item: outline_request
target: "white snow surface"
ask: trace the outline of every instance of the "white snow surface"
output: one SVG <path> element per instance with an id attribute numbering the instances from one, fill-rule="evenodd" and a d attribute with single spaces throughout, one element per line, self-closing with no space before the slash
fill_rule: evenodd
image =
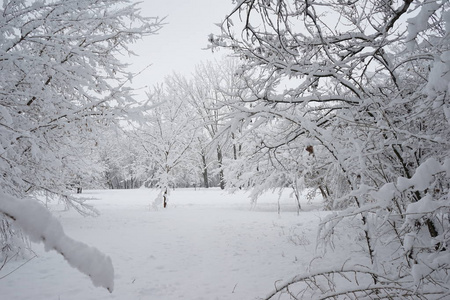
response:
<path id="1" fill-rule="evenodd" d="M 328 213 L 319 211 L 317 201 L 312 204 L 302 203 L 304 211 L 297 215 L 295 202 L 287 190 L 280 198 L 281 214 L 277 213 L 278 193 L 267 193 L 261 197 L 256 207 L 252 209 L 247 194 L 240 192 L 231 195 L 218 189 L 179 189 L 172 191 L 167 209 L 151 210 L 151 204 L 159 192 L 151 189 L 132 190 L 95 190 L 83 192 L 83 196 L 102 213 L 97 217 L 84 217 L 73 211 L 66 211 L 58 205 L 51 206 L 53 215 L 61 222 L 67 235 L 100 250 L 112 259 L 115 272 L 114 292 L 110 294 L 107 290 L 94 287 L 87 276 L 68 266 L 63 257 L 53 252 L 46 252 L 42 244 L 32 244 L 37 257 L 17 269 L 27 258 L 16 259 L 6 264 L 0 272 L 1 300 L 40 299 L 96 299 L 208 299 L 254 299 L 265 296 L 281 280 L 286 280 L 297 274 L 306 272 L 311 261 L 314 257 L 315 241 L 319 222 Z M 3 278 L 7 273 L 15 271 Z"/>

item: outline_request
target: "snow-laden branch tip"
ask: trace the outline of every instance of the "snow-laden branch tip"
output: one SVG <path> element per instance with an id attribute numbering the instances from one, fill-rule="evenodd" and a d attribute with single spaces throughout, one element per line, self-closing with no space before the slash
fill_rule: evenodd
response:
<path id="1" fill-rule="evenodd" d="M 74 240 L 66 235 L 60 223 L 46 208 L 36 201 L 31 199 L 19 199 L 0 192 L 0 212 L 6 215 L 15 221 L 15 222 L 33 242 L 41 242 L 44 244 L 46 251 L 54 250 L 63 256 L 71 266 L 90 277 L 94 285 L 98 287 L 103 287 L 112 293 L 114 286 L 114 270 L 111 259 L 97 249 L 89 246 L 81 242 Z"/>

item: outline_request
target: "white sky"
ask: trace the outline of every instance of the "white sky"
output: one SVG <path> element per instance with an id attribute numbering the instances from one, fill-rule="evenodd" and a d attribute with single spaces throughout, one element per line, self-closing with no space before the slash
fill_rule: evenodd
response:
<path id="1" fill-rule="evenodd" d="M 207 38 L 210 33 L 220 33 L 219 27 L 213 24 L 221 22 L 224 18 L 235 6 L 231 0 L 145 0 L 138 6 L 142 8 L 142 16 L 151 16 L 166 17 L 165 21 L 166 25 L 160 30 L 158 35 L 149 36 L 136 44 L 131 48 L 140 56 L 132 59 L 133 66 L 130 70 L 137 71 L 150 64 L 153 65 L 137 79 L 133 81 L 133 87 L 138 88 L 146 86 L 151 87 L 164 80 L 164 77 L 175 72 L 185 75 L 189 75 L 200 61 L 208 59 L 219 59 L 226 54 L 223 50 L 213 54 L 210 50 L 201 50 L 208 45 Z M 144 91 L 149 90 L 145 87 Z"/>

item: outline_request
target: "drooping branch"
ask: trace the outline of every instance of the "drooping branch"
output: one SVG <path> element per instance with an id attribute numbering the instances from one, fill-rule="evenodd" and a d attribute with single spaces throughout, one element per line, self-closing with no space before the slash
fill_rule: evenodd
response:
<path id="1" fill-rule="evenodd" d="M 90 277 L 94 285 L 103 287 L 112 293 L 114 286 L 114 270 L 111 259 L 98 250 L 83 243 L 74 240 L 65 234 L 60 223 L 46 208 L 36 201 L 31 199 L 19 199 L 0 192 L 0 212 L 12 219 L 27 235 L 31 241 L 38 243 L 43 243 L 47 251 L 54 250 L 64 257 L 67 262 L 73 267 Z"/>

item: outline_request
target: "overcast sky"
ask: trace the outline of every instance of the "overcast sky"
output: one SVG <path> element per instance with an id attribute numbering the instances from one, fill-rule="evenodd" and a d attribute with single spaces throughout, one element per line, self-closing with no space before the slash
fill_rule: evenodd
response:
<path id="1" fill-rule="evenodd" d="M 214 54 L 209 50 L 201 50 L 208 45 L 207 38 L 210 33 L 219 33 L 219 28 L 213 23 L 220 23 L 224 18 L 234 7 L 231 0 L 145 0 L 139 4 L 142 9 L 142 15 L 151 16 L 166 17 L 165 21 L 166 25 L 160 30 L 158 35 L 150 36 L 134 45 L 132 49 L 140 55 L 132 60 L 134 65 L 132 69 L 134 71 L 147 65 L 152 64 L 133 84 L 134 87 L 151 86 L 163 81 L 165 76 L 169 75 L 174 71 L 182 74 L 189 75 L 197 64 L 202 60 L 220 58 L 226 53 L 222 50 Z"/>

